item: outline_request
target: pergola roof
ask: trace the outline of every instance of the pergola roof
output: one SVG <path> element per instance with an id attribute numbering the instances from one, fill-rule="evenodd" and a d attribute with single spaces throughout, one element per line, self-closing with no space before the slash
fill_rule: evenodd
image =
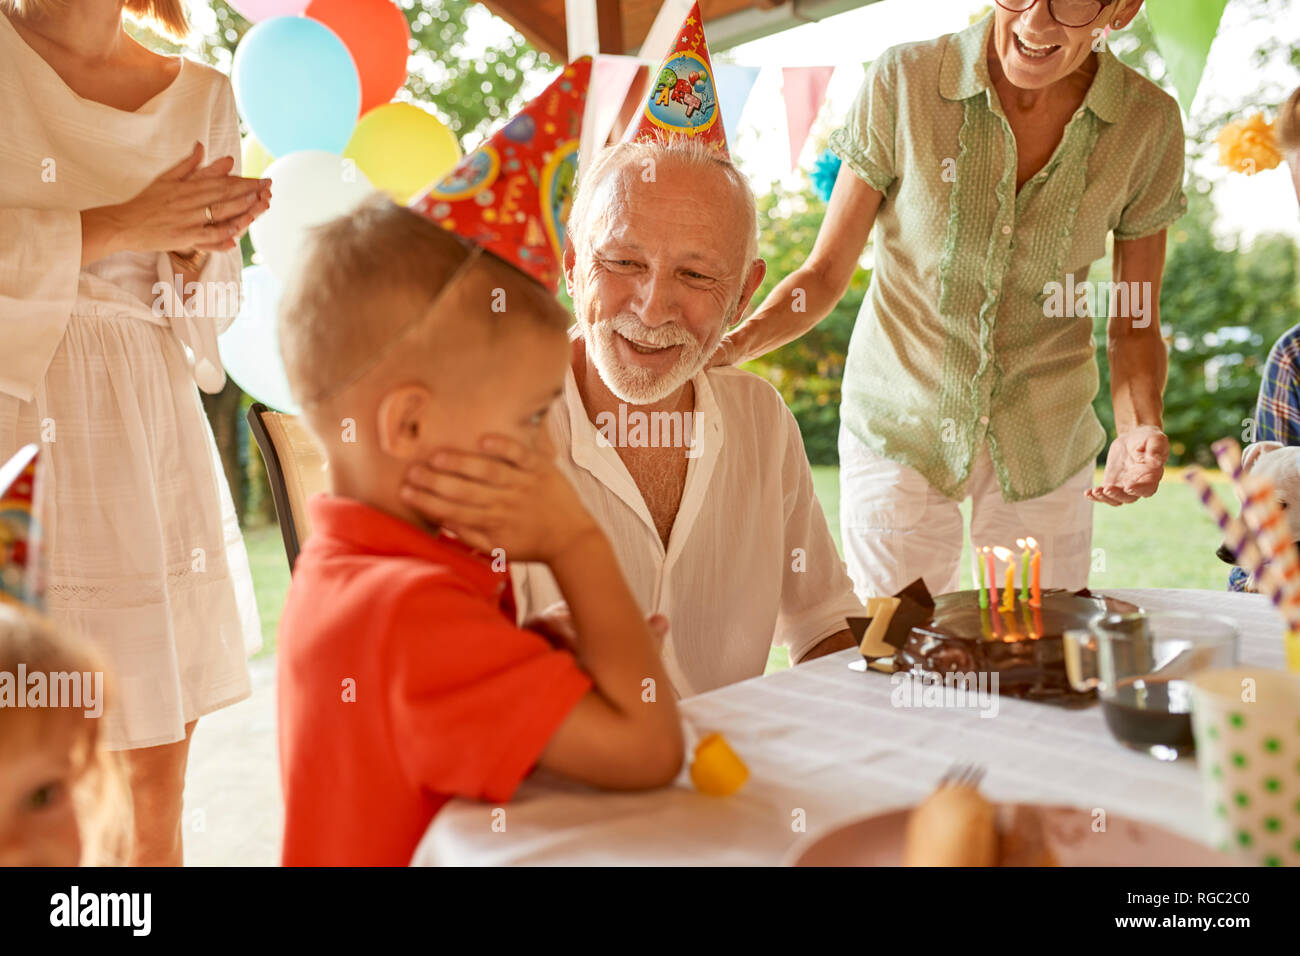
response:
<path id="1" fill-rule="evenodd" d="M 567 10 L 576 10 L 597 23 L 600 53 L 633 54 L 639 50 L 661 7 L 660 0 L 481 0 L 491 11 L 509 22 L 531 43 L 557 59 L 569 60 Z M 706 25 L 710 49 L 716 51 L 860 7 L 878 0 L 700 0 L 701 13 Z"/>

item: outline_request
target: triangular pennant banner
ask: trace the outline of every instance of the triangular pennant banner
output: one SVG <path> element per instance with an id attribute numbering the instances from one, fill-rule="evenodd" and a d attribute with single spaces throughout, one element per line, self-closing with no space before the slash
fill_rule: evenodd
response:
<path id="1" fill-rule="evenodd" d="M 748 100 L 760 72 L 760 67 L 729 64 L 717 64 L 714 69 L 719 106 L 722 112 L 725 131 L 728 142 L 735 143 L 738 134 L 741 115 Z"/>
<path id="2" fill-rule="evenodd" d="M 791 168 L 797 168 L 799 156 L 808 137 L 817 114 L 824 100 L 834 69 L 830 66 L 813 67 L 790 67 L 782 69 L 783 79 L 782 95 L 786 105 Z"/>
<path id="3" fill-rule="evenodd" d="M 580 170 L 585 169 L 589 157 L 599 151 L 606 142 L 616 122 L 643 61 L 636 57 L 626 56 L 600 55 L 595 58 L 587 106 L 587 123 L 584 127 L 580 152 Z"/>
<path id="4" fill-rule="evenodd" d="M 1146 0 L 1145 9 L 1158 49 L 1167 66 L 1170 79 L 1175 87 L 1184 112 L 1189 113 L 1205 68 L 1209 52 L 1228 0 Z"/>

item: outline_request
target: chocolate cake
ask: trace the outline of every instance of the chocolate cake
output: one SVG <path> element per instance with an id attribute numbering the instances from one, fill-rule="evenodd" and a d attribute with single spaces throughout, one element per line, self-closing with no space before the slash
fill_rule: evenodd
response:
<path id="1" fill-rule="evenodd" d="M 1086 628 L 1090 620 L 1104 613 L 1133 613 L 1141 610 L 1136 605 L 1085 591 L 1043 590 L 1040 608 L 1017 599 L 1013 611 L 979 608 L 979 592 L 972 590 L 949 593 L 932 599 L 919 580 L 897 596 L 901 601 L 888 624 L 883 640 L 894 648 L 893 667 L 894 672 L 965 673 L 998 673 L 998 693 L 1071 706 L 1085 704 L 1095 696 L 1092 692 L 1080 693 L 1072 689 L 1066 675 L 1061 634 L 1066 630 Z"/>

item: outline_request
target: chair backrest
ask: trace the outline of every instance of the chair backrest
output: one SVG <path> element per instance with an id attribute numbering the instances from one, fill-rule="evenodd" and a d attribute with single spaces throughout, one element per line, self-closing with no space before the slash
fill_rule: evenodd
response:
<path id="1" fill-rule="evenodd" d="M 250 428 L 262 455 L 291 573 L 301 547 L 310 535 L 311 529 L 306 503 L 312 495 L 327 490 L 328 484 L 325 457 L 310 433 L 295 416 L 273 411 L 261 403 L 253 403 L 247 415 Z"/>

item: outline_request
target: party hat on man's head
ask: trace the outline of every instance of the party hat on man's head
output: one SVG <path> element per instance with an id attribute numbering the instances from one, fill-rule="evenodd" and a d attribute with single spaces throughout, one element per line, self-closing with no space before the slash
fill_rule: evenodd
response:
<path id="1" fill-rule="evenodd" d="M 0 465 L 0 603 L 24 605 L 43 611 L 44 591 L 44 570 L 37 494 L 39 466 L 39 450 L 36 444 L 24 446 L 13 458 Z"/>
<path id="2" fill-rule="evenodd" d="M 683 23 L 674 43 L 653 79 L 650 94 L 640 113 L 630 126 L 624 138 L 629 141 L 646 141 L 681 136 L 696 137 L 723 156 L 729 156 L 724 125 L 721 117 L 714 75 L 704 33 L 703 22 L 697 0 Z"/>
<path id="3" fill-rule="evenodd" d="M 567 219 L 575 186 L 583 114 L 592 66 L 592 57 L 583 57 L 568 65 L 547 89 L 463 160 L 449 175 L 410 202 L 410 208 L 510 262 L 555 292 L 558 288 Z"/>

